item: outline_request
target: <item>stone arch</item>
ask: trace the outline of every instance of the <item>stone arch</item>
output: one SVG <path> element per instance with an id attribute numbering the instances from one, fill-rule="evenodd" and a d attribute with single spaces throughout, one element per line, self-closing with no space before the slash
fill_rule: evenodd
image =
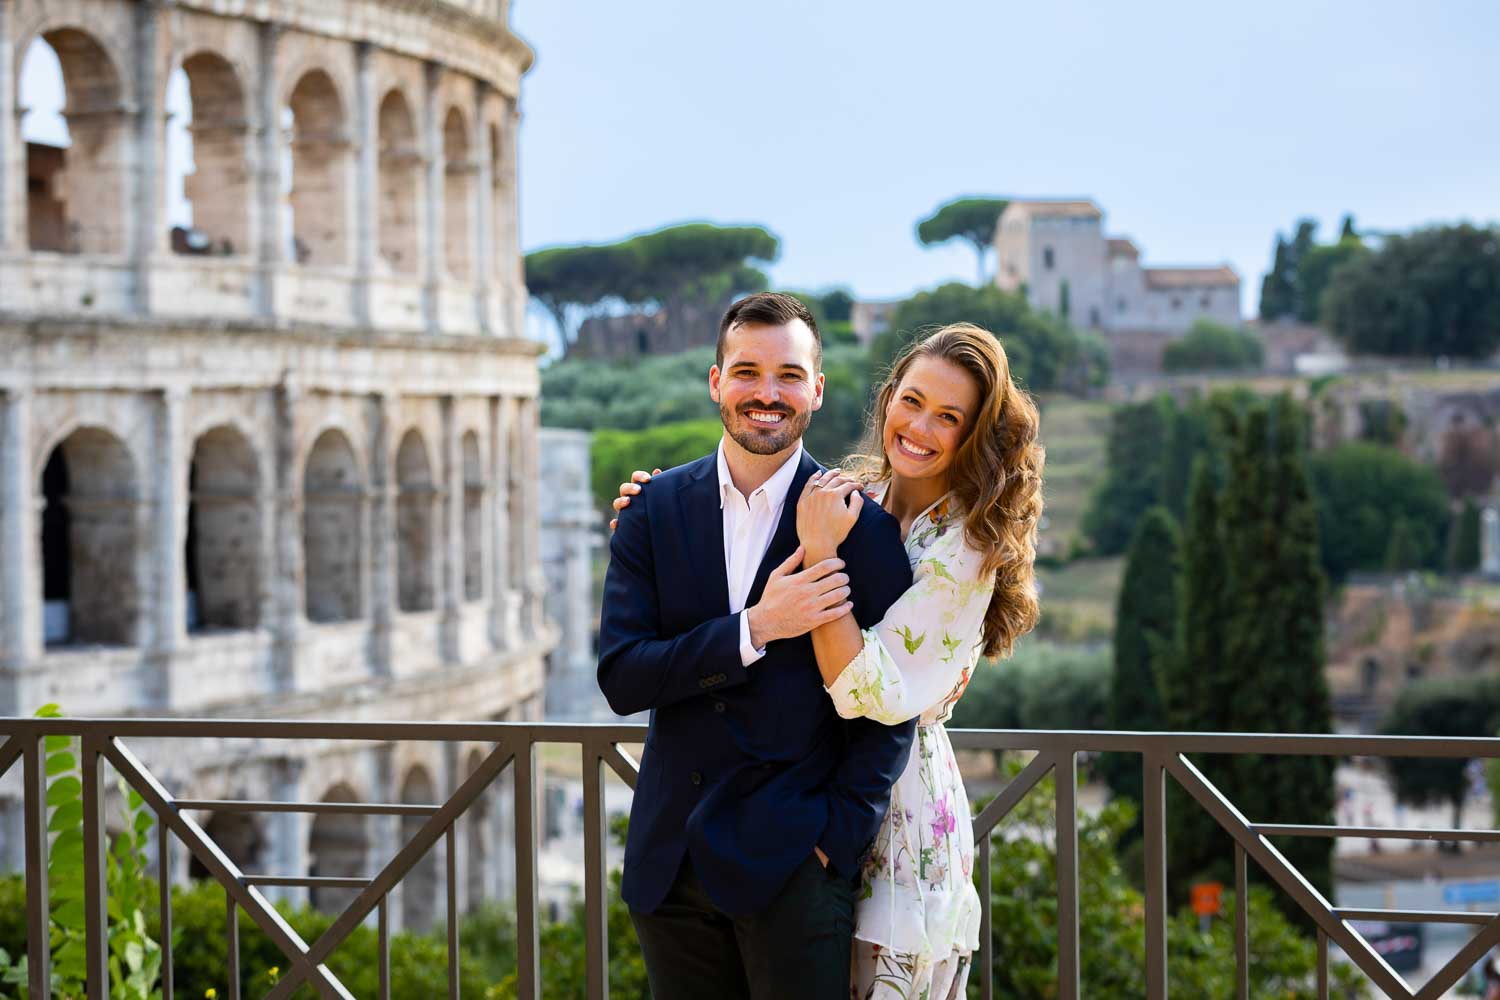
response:
<path id="1" fill-rule="evenodd" d="M 467 120 L 457 107 L 450 107 L 443 122 L 444 185 L 444 259 L 448 273 L 454 277 L 467 279 L 471 275 L 472 251 L 472 213 L 474 167 Z"/>
<path id="2" fill-rule="evenodd" d="M 265 854 L 266 840 L 259 823 L 251 814 L 235 812 L 215 812 L 202 825 L 205 832 L 221 849 L 241 872 L 256 872 L 261 869 Z M 189 878 L 196 880 L 211 878 L 211 874 L 196 856 L 192 856 L 189 866 Z"/>
<path id="3" fill-rule="evenodd" d="M 402 437 L 396 459 L 398 493 L 397 502 L 397 542 L 398 608 L 406 612 L 430 610 L 435 606 L 434 527 L 437 494 L 425 443 L 419 431 L 413 427 Z"/>
<path id="4" fill-rule="evenodd" d="M 319 814 L 314 817 L 309 838 L 309 875 L 315 877 L 334 877 L 355 878 L 368 876 L 367 863 L 370 845 L 367 816 L 352 814 Z M 325 913 L 338 913 L 347 907 L 357 894 L 357 889 L 317 887 L 310 890 L 312 906 Z M 356 803 L 362 801 L 350 784 L 340 782 L 324 793 L 321 801 L 328 803 Z"/>
<path id="5" fill-rule="evenodd" d="M 290 130 L 291 172 L 288 198 L 292 215 L 293 260 L 318 267 L 341 267 L 347 265 L 349 253 L 347 197 L 348 187 L 349 148 L 344 103 L 332 78 L 324 69 L 310 69 L 300 76 L 291 91 L 285 108 Z"/>
<path id="6" fill-rule="evenodd" d="M 26 143 L 28 233 L 30 250 L 68 253 L 111 254 L 124 252 L 127 245 L 124 205 L 124 149 L 129 127 L 118 69 L 106 46 L 84 29 L 69 25 L 55 27 L 38 34 L 26 49 L 19 78 L 25 85 L 38 59 L 49 68 L 55 62 L 65 102 L 61 109 L 66 135 Z"/>
<path id="7" fill-rule="evenodd" d="M 485 479 L 478 434 L 471 429 L 462 435 L 461 452 L 464 481 L 463 514 L 463 592 L 465 600 L 476 601 L 484 598 L 484 572 L 485 560 L 483 518 L 485 499 Z"/>
<path id="8" fill-rule="evenodd" d="M 466 812 L 464 821 L 467 826 L 465 842 L 466 856 L 466 889 L 467 909 L 471 912 L 484 903 L 487 897 L 490 837 L 490 789 L 485 789 L 473 802 Z M 465 779 L 473 775 L 482 763 L 485 755 L 476 748 L 468 756 L 465 767 Z"/>
<path id="9" fill-rule="evenodd" d="M 311 621 L 330 622 L 358 619 L 363 613 L 361 570 L 363 554 L 363 512 L 364 486 L 349 439 L 338 429 L 323 430 L 307 457 L 303 482 L 303 523 L 305 612 Z"/>
<path id="10" fill-rule="evenodd" d="M 401 884 L 402 926 L 404 930 L 421 932 L 431 928 L 438 910 L 437 903 L 442 890 L 441 873 L 435 848 L 429 848 L 407 874 Z M 436 787 L 428 771 L 418 764 L 408 771 L 401 788 L 401 803 L 411 805 L 436 805 Z M 402 816 L 401 821 L 401 838 L 403 846 L 411 842 L 427 820 L 427 816 Z"/>
<path id="11" fill-rule="evenodd" d="M 139 488 L 135 464 L 126 446 L 109 431 L 87 425 L 74 430 L 51 450 L 40 477 L 44 637 L 49 644 L 91 643 L 110 645 L 134 645 L 137 641 L 141 594 L 137 571 Z"/>
<path id="12" fill-rule="evenodd" d="M 220 425 L 205 432 L 195 440 L 189 474 L 188 533 L 185 547 L 189 631 L 216 629 L 250 629 L 258 625 L 261 593 L 261 544 L 260 469 L 256 454 L 247 437 L 231 425 Z"/>
<path id="13" fill-rule="evenodd" d="M 378 113 L 379 172 L 378 193 L 378 229 L 379 257 L 395 273 L 413 274 L 418 271 L 420 250 L 418 221 L 422 156 L 410 103 L 400 88 L 392 88 L 381 101 Z"/>
<path id="14" fill-rule="evenodd" d="M 250 250 L 249 215 L 252 194 L 248 158 L 248 123 L 244 90 L 235 67 L 219 53 L 203 48 L 184 57 L 169 84 L 169 94 L 187 93 L 181 124 L 185 148 L 194 168 L 182 175 L 170 156 L 165 166 L 169 185 L 179 182 L 191 209 L 191 225 L 173 228 L 171 245 L 174 252 L 198 254 L 244 254 Z M 172 121 L 168 141 L 174 140 L 179 123 Z"/>

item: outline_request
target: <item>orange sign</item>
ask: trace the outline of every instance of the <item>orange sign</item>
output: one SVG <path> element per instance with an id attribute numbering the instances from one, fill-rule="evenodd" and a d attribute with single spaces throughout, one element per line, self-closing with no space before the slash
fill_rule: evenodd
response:
<path id="1" fill-rule="evenodd" d="M 1193 884 L 1191 888 L 1191 906 L 1196 915 L 1200 917 L 1217 916 L 1221 911 L 1221 900 L 1223 889 L 1223 884 L 1215 882 Z"/>

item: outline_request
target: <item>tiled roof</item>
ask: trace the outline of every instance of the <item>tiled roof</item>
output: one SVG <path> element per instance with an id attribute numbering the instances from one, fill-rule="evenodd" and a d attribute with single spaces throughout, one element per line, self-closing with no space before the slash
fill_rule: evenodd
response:
<path id="1" fill-rule="evenodd" d="M 1147 289 L 1164 290 L 1215 287 L 1238 287 L 1240 283 L 1239 275 L 1229 266 L 1211 267 L 1163 267 L 1142 269 Z"/>
<path id="2" fill-rule="evenodd" d="M 1107 243 L 1107 252 L 1110 257 L 1126 255 L 1139 258 L 1140 251 L 1129 238 L 1108 238 Z"/>
<path id="3" fill-rule="evenodd" d="M 1004 214 L 1015 213 L 1019 215 L 1044 216 L 1100 217 L 1103 213 L 1098 206 L 1090 200 L 1062 199 L 1055 200 L 1043 199 L 1016 199 L 1010 201 Z"/>

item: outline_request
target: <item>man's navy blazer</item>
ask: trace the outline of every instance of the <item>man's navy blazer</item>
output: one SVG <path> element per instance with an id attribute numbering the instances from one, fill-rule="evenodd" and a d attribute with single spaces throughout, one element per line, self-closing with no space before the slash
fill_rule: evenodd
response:
<path id="1" fill-rule="evenodd" d="M 716 454 L 657 475 L 620 515 L 605 583 L 599 640 L 598 683 L 614 711 L 623 715 L 650 710 L 651 720 L 632 806 L 623 875 L 622 898 L 637 911 L 651 912 L 665 899 L 685 854 L 714 903 L 730 915 L 750 915 L 770 903 L 817 845 L 827 854 L 835 871 L 852 879 L 887 810 L 891 786 L 907 764 L 915 724 L 888 727 L 866 719 L 841 720 L 824 690 L 809 635 L 769 642 L 764 656 L 747 668 L 741 664 L 738 615 L 730 613 Z M 911 571 L 896 519 L 868 501 L 838 554 L 849 573 L 854 616 L 862 628 L 878 624 L 891 604 L 911 585 Z M 745 607 L 758 603 L 770 572 L 797 549 L 796 500 L 819 464 L 804 452 Z"/>

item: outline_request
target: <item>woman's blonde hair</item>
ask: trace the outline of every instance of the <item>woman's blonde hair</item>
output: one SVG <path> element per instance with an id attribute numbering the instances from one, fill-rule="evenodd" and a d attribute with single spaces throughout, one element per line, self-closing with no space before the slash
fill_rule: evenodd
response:
<path id="1" fill-rule="evenodd" d="M 1041 489 L 1045 452 L 1039 440 L 1039 412 L 1032 398 L 1012 382 L 1006 353 L 996 336 L 973 324 L 959 323 L 942 327 L 924 339 L 914 342 L 899 355 L 876 394 L 867 430 L 858 452 L 847 459 L 844 468 L 868 483 L 891 478 L 892 468 L 883 448 L 886 413 L 906 373 L 919 358 L 942 358 L 969 373 L 979 386 L 979 410 L 970 423 L 950 470 L 951 489 L 963 513 L 967 543 L 983 555 L 983 571 L 995 573 L 995 588 L 983 622 L 983 652 L 986 657 L 1008 656 L 1018 638 L 1034 628 L 1040 615 L 1034 575 L 1037 529 L 1043 506 Z"/>

